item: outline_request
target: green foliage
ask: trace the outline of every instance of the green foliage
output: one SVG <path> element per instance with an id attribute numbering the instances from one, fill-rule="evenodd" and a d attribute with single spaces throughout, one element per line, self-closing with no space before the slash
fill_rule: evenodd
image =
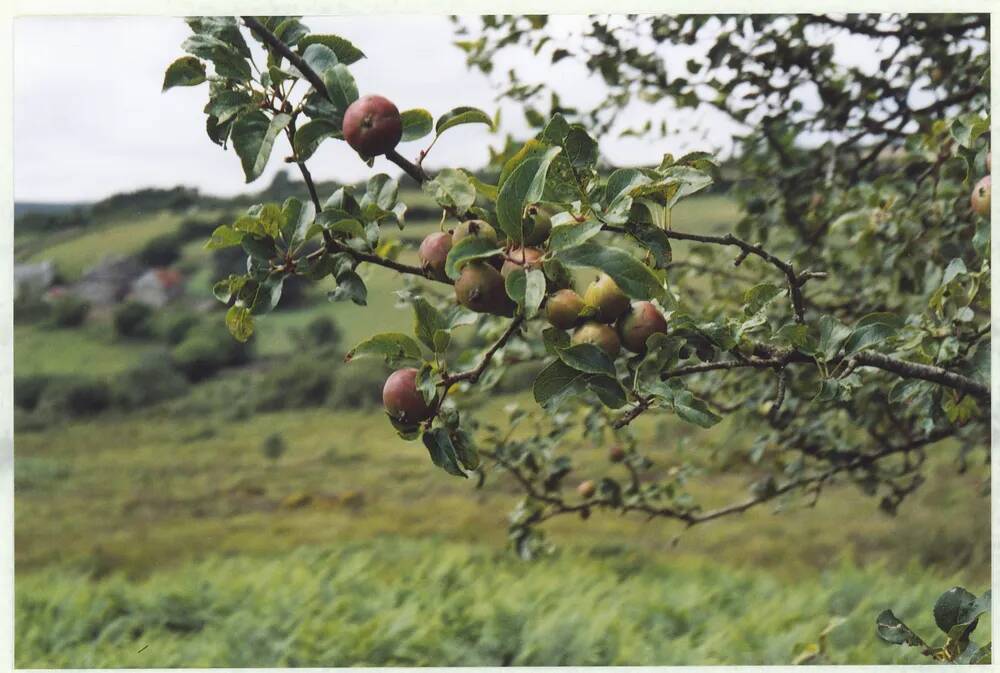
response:
<path id="1" fill-rule="evenodd" d="M 64 294 L 54 299 L 51 303 L 49 318 L 52 325 L 59 328 L 75 328 L 81 326 L 86 320 L 91 308 L 89 302 L 81 298 L 68 294 Z"/>
<path id="2" fill-rule="evenodd" d="M 170 351 L 170 357 L 175 367 L 191 381 L 199 381 L 214 375 L 224 368 L 244 364 L 250 359 L 251 349 L 246 344 L 232 340 L 227 333 L 214 327 L 207 327 L 190 333 Z"/>
<path id="3" fill-rule="evenodd" d="M 274 433 L 269 435 L 262 441 L 260 449 L 263 456 L 272 462 L 276 462 L 286 452 L 287 448 L 283 435 L 279 433 Z"/>
<path id="4" fill-rule="evenodd" d="M 113 316 L 113 324 L 115 332 L 121 338 L 144 338 L 150 336 L 152 332 L 152 320 L 155 312 L 151 306 L 137 301 L 129 301 L 116 306 Z"/>
<path id="5" fill-rule="evenodd" d="M 748 568 L 735 569 L 709 562 L 682 564 L 645 561 L 640 555 L 614 544 L 570 549 L 574 553 L 528 565 L 481 547 L 434 539 L 417 542 L 385 537 L 373 543 L 300 548 L 283 555 L 210 558 L 133 581 L 116 574 L 91 582 L 86 575 L 44 571 L 18 578 L 15 610 L 17 667 L 150 666 L 164 667 L 317 666 L 538 666 L 739 664 L 786 665 L 831 624 L 830 611 L 838 617 L 818 663 L 921 663 L 920 654 L 879 646 L 871 636 L 870 613 L 878 603 L 893 595 L 911 605 L 932 600 L 937 577 L 923 575 L 910 579 L 842 565 L 790 587 L 786 582 Z"/>
<path id="6" fill-rule="evenodd" d="M 188 390 L 188 380 L 170 364 L 162 354 L 145 359 L 134 367 L 114 377 L 111 382 L 111 392 L 113 404 L 118 408 L 129 410 L 142 408 L 183 395 Z"/>
<path id="7" fill-rule="evenodd" d="M 876 619 L 876 632 L 881 639 L 890 644 L 919 648 L 923 655 L 938 661 L 963 664 L 991 664 L 991 642 L 982 647 L 970 640 L 981 618 L 991 611 L 991 593 L 988 589 L 978 598 L 962 587 L 954 587 L 938 597 L 933 609 L 934 622 L 947 637 L 945 644 L 939 647 L 931 647 L 911 629 L 896 617 L 891 610 L 884 610 Z"/>
<path id="8" fill-rule="evenodd" d="M 154 238 L 148 241 L 139 252 L 139 258 L 144 265 L 155 267 L 164 267 L 172 265 L 180 256 L 181 238 L 176 234 L 165 234 Z"/>
<path id="9" fill-rule="evenodd" d="M 330 351 L 314 351 L 280 362 L 268 370 L 264 375 L 254 382 L 252 394 L 255 408 L 259 411 L 266 412 L 289 408 L 298 408 L 323 405 L 336 379 L 329 367 L 317 366 L 315 359 L 322 353 Z"/>
<path id="10" fill-rule="evenodd" d="M 112 399 L 111 389 L 107 382 L 99 379 L 92 379 L 76 376 L 68 376 L 50 380 L 45 384 L 37 400 L 36 412 L 47 419 L 58 420 L 92 416 L 101 413 L 110 407 Z"/>
<path id="11" fill-rule="evenodd" d="M 14 377 L 13 390 L 13 401 L 15 407 L 28 411 L 35 409 L 45 389 L 52 380 L 52 376 L 42 375 L 23 375 Z"/>

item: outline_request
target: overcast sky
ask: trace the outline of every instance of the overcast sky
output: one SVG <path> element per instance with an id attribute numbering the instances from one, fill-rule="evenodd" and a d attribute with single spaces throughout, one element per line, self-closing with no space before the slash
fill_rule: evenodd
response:
<path id="1" fill-rule="evenodd" d="M 247 190 L 236 154 L 211 144 L 204 132 L 207 85 L 160 92 L 165 66 L 183 54 L 179 46 L 191 31 L 181 19 L 166 17 L 30 17 L 15 19 L 14 86 L 14 157 L 15 199 L 23 201 L 83 201 L 99 199 L 120 191 L 185 184 L 210 194 L 229 195 Z M 307 17 L 302 20 L 315 32 L 340 34 L 355 43 L 370 56 L 351 66 L 361 93 L 379 93 L 393 100 L 399 108 L 424 107 L 436 116 L 457 105 L 473 105 L 491 113 L 497 109 L 496 89 L 483 74 L 468 71 L 447 16 L 354 17 Z M 426 165 L 479 168 L 488 158 L 487 143 L 500 141 L 479 124 L 454 129 L 437 144 Z M 603 85 L 570 58 L 542 69 L 534 59 L 524 75 L 529 79 L 559 82 L 566 104 L 593 103 L 603 97 Z M 333 141 L 325 143 L 309 163 L 317 179 L 356 181 L 371 172 L 344 143 Z M 615 163 L 657 163 L 664 152 L 684 149 L 676 138 L 655 143 L 608 139 L 601 140 L 602 153 Z M 502 128 L 524 138 L 529 129 L 515 106 L 503 107 Z M 282 137 L 265 174 L 250 189 L 266 185 L 287 155 L 287 145 Z M 528 58 L 509 53 L 494 71 L 505 75 L 509 67 L 523 68 Z M 426 140 L 401 146 L 403 153 L 413 158 Z M 374 169 L 397 174 L 396 167 L 380 158 Z M 567 29 L 584 17 L 562 17 L 558 21 Z M 643 122 L 640 111 L 632 121 Z"/>

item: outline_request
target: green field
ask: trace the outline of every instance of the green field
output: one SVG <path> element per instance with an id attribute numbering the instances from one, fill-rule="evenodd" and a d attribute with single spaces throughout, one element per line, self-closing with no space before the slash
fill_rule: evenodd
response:
<path id="1" fill-rule="evenodd" d="M 258 322 L 257 362 L 192 388 L 190 395 L 137 412 L 110 411 L 90 419 L 18 427 L 15 446 L 16 666 L 21 667 L 155 667 L 200 666 L 788 664 L 833 626 L 815 663 L 924 663 L 918 653 L 883 644 L 873 635 L 876 614 L 889 607 L 919 632 L 934 637 L 930 609 L 937 594 L 958 583 L 978 594 L 988 586 L 990 574 L 990 508 L 976 475 L 960 473 L 946 448 L 928 459 L 926 484 L 891 517 L 853 486 L 831 484 L 814 508 L 799 500 L 778 515 L 766 506 L 685 531 L 677 524 L 600 513 L 585 522 L 563 516 L 546 527 L 557 553 L 524 563 L 506 549 L 506 515 L 519 496 L 515 483 L 492 475 L 483 489 L 434 468 L 421 444 L 400 441 L 377 409 L 310 408 L 251 414 L 228 409 L 228 401 L 248 398 L 261 372 L 279 366 L 298 349 L 288 331 L 323 313 L 335 318 L 347 347 L 376 331 L 410 329 L 410 311 L 394 309 L 394 279 L 380 269 L 370 272 L 368 308 L 318 300 L 301 309 L 275 312 Z M 111 376 L 164 348 L 156 342 L 115 340 L 107 315 L 96 315 L 80 330 L 57 330 L 42 324 L 16 326 L 15 373 Z M 703 471 L 691 488 L 709 506 L 743 498 L 756 475 L 745 464 L 730 465 L 727 449 L 753 441 L 737 424 L 725 421 L 706 432 L 668 418 L 643 420 L 637 426 L 659 471 L 682 459 L 695 461 Z M 719 230 L 738 214 L 723 196 L 685 201 L 672 222 L 680 230 Z M 178 223 L 163 215 L 109 229 L 117 252 L 128 253 Z M 100 246 L 96 231 L 33 254 L 76 269 Z M 578 441 L 562 448 L 574 457 L 574 479 L 605 467 L 605 448 Z M 181 263 L 192 270 L 190 294 L 208 297 L 205 251 L 189 243 Z M 499 416 L 510 401 L 532 408 L 530 395 L 467 399 L 477 414 Z M 288 451 L 273 463 L 261 454 L 262 439 L 276 433 L 285 439 Z M 335 358 L 325 362 L 343 383 L 353 371 Z M 418 222 L 412 232 L 422 234 L 438 225 Z"/>

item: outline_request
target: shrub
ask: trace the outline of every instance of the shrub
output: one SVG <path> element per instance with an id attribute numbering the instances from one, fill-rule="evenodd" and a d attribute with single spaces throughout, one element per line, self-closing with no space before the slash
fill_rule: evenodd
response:
<path id="1" fill-rule="evenodd" d="M 72 328 L 80 326 L 87 318 L 90 308 L 90 303 L 81 298 L 71 295 L 63 295 L 52 302 L 50 315 L 53 325 L 62 328 Z"/>
<path id="2" fill-rule="evenodd" d="M 27 376 L 15 376 L 14 381 L 14 396 L 13 398 L 15 407 L 28 411 L 35 409 L 45 388 L 52 380 L 52 376 L 38 375 L 31 375 Z"/>
<path id="3" fill-rule="evenodd" d="M 260 448 L 262 454 L 268 459 L 276 462 L 285 452 L 287 447 L 283 437 L 280 433 L 273 433 L 264 439 Z"/>
<path id="4" fill-rule="evenodd" d="M 256 381 L 254 387 L 254 406 L 259 411 L 267 411 L 314 406 L 319 406 L 325 403 L 333 382 L 333 378 L 329 369 L 318 367 L 313 357 L 302 357 L 293 359 L 270 370 Z"/>
<path id="5" fill-rule="evenodd" d="M 293 327 L 289 329 L 289 335 L 291 339 L 305 349 L 322 348 L 336 351 L 342 341 L 342 334 L 335 321 L 328 316 L 322 315 L 311 320 L 302 328 Z"/>
<path id="6" fill-rule="evenodd" d="M 112 400 L 115 405 L 124 409 L 133 409 L 140 408 L 180 396 L 186 391 L 188 383 L 185 377 L 161 357 L 151 357 L 142 361 L 135 367 L 117 376 L 112 383 Z"/>
<path id="7" fill-rule="evenodd" d="M 74 377 L 53 379 L 44 387 L 37 404 L 37 411 L 49 418 L 75 418 L 95 415 L 107 409 L 111 402 L 110 386 L 103 380 Z"/>
<path id="8" fill-rule="evenodd" d="M 151 320 L 154 314 L 153 308 L 146 304 L 134 301 L 129 301 L 118 306 L 114 311 L 113 322 L 115 332 L 118 336 L 126 338 L 141 338 L 151 336 Z"/>
<path id="9" fill-rule="evenodd" d="M 191 381 L 199 381 L 212 376 L 222 368 L 243 364 L 250 360 L 250 346 L 234 340 L 224 328 L 214 324 L 210 327 L 196 331 L 192 331 L 171 351 L 171 359 L 176 367 Z"/>
<path id="10" fill-rule="evenodd" d="M 337 409 L 368 409 L 381 405 L 382 399 L 382 390 L 386 377 L 386 372 L 382 364 L 372 361 L 359 361 L 345 366 L 338 371 L 339 375 L 328 397 L 328 404 Z"/>
<path id="11" fill-rule="evenodd" d="M 176 234 L 164 234 L 149 240 L 140 251 L 138 257 L 146 266 L 161 267 L 172 265 L 180 256 L 181 241 Z"/>
<path id="12" fill-rule="evenodd" d="M 170 345 L 176 345 L 182 342 L 200 322 L 200 318 L 197 313 L 186 311 L 163 314 L 158 331 L 166 343 Z"/>
<path id="13" fill-rule="evenodd" d="M 334 348 L 338 347 L 342 338 L 342 333 L 333 319 L 328 316 L 319 316 L 310 321 L 305 328 L 307 337 L 313 345 Z"/>
<path id="14" fill-rule="evenodd" d="M 181 222 L 175 235 L 180 242 L 186 242 L 205 239 L 209 237 L 218 225 L 217 221 L 195 217 L 185 219 Z"/>
<path id="15" fill-rule="evenodd" d="M 13 318 L 15 324 L 23 324 L 36 323 L 49 318 L 51 311 L 51 305 L 35 293 L 25 293 L 17 296 L 14 301 L 13 308 Z"/>

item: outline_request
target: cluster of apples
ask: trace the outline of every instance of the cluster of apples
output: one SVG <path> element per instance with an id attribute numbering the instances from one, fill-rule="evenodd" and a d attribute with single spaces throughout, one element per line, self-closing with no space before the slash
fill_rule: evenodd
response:
<path id="1" fill-rule="evenodd" d="M 505 291 L 506 278 L 517 269 L 535 269 L 541 267 L 543 251 L 536 246 L 543 244 L 551 232 L 551 219 L 549 214 L 533 207 L 525 223 L 531 227 L 529 233 L 525 236 L 523 245 L 509 246 L 503 255 L 469 261 L 461 267 L 459 277 L 455 283 L 455 294 L 457 303 L 475 312 L 506 316 L 512 316 L 515 306 Z M 431 233 L 422 241 L 418 253 L 422 268 L 432 276 L 446 281 L 445 267 L 448 255 L 453 246 L 464 239 L 471 237 L 481 239 L 498 248 L 501 244 L 496 230 L 486 221 L 474 219 L 462 222 L 451 231 Z"/>
<path id="2" fill-rule="evenodd" d="M 971 197 L 971 206 L 973 211 L 978 214 L 985 217 L 989 217 L 990 213 L 991 191 L 991 176 L 988 174 L 979 181 L 974 188 Z M 991 152 L 988 152 L 986 158 L 986 170 L 991 172 Z"/>

